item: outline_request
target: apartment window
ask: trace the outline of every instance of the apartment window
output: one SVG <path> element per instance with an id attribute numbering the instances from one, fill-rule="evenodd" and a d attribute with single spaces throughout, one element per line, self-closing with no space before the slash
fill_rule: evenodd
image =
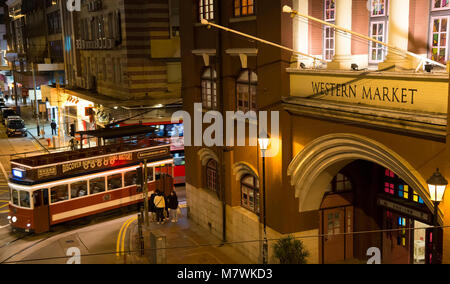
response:
<path id="1" fill-rule="evenodd" d="M 237 80 L 237 91 L 236 89 L 237 97 L 237 110 L 245 112 L 252 111 L 256 110 L 256 96 L 258 80 L 257 74 L 249 70 L 244 70 L 240 75 Z"/>
<path id="2" fill-rule="evenodd" d="M 257 214 L 259 214 L 260 210 L 259 209 L 259 201 L 260 197 L 259 188 L 259 183 L 257 178 L 251 175 L 245 175 L 241 180 L 241 206 Z"/>
<path id="3" fill-rule="evenodd" d="M 369 32 L 372 39 L 382 42 L 387 42 L 387 38 L 388 16 L 388 6 L 389 2 L 386 0 L 371 0 L 371 9 L 370 28 Z M 385 46 L 381 44 L 373 42 L 369 42 L 369 63 L 379 63 L 385 60 L 387 54 L 387 50 Z"/>
<path id="4" fill-rule="evenodd" d="M 438 62 L 445 64 L 447 60 L 448 56 L 448 40 L 449 20 L 449 16 L 444 16 L 440 17 L 431 17 L 432 24 L 431 29 L 431 44 L 430 48 L 431 54 L 431 59 Z"/>
<path id="5" fill-rule="evenodd" d="M 218 192 L 218 164 L 215 160 L 211 159 L 212 160 L 209 160 L 206 166 L 206 181 L 207 189 L 212 190 L 210 191 Z"/>
<path id="6" fill-rule="evenodd" d="M 323 56 L 326 61 L 330 61 L 333 59 L 335 52 L 335 29 L 328 26 L 324 26 L 324 31 L 323 38 L 324 36 L 323 45 Z M 326 22 L 334 23 L 335 19 L 336 5 L 335 0 L 324 0 L 324 18 Z"/>
<path id="7" fill-rule="evenodd" d="M 337 1 L 333 0 L 325 0 L 325 20 L 328 21 L 335 21 L 336 4 L 335 2 Z"/>
<path id="8" fill-rule="evenodd" d="M 449 9 L 450 7 L 449 3 L 450 1 L 448 0 L 432 0 L 432 10 L 438 10 Z"/>
<path id="9" fill-rule="evenodd" d="M 372 17 L 381 16 L 385 16 L 387 13 L 387 0 L 371 0 L 371 15 Z"/>
<path id="10" fill-rule="evenodd" d="M 201 79 L 202 89 L 202 103 L 204 108 L 211 109 L 217 109 L 218 105 L 217 104 L 217 83 L 216 85 L 217 76 L 216 72 L 213 68 L 209 67 L 207 67 L 203 74 Z"/>
<path id="11" fill-rule="evenodd" d="M 204 19 L 209 20 L 214 20 L 214 0 L 199 0 L 199 17 L 200 21 Z"/>
<path id="12" fill-rule="evenodd" d="M 381 44 L 374 42 L 370 42 L 370 62 L 376 63 L 384 61 L 385 55 L 385 47 Z M 372 22 L 371 24 L 370 35 L 372 39 L 377 40 L 383 42 L 385 42 L 385 32 L 386 30 L 385 25 L 386 25 L 384 21 L 380 22 Z"/>
<path id="13" fill-rule="evenodd" d="M 324 59 L 330 62 L 333 58 L 335 53 L 335 29 L 332 28 L 328 26 L 325 26 L 324 37 Z"/>
<path id="14" fill-rule="evenodd" d="M 234 0 L 234 16 L 237 17 L 254 15 L 255 13 L 255 1 L 257 0 Z"/>

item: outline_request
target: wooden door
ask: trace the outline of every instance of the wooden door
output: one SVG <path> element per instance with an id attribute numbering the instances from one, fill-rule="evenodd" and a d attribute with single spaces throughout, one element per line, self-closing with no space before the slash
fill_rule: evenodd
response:
<path id="1" fill-rule="evenodd" d="M 48 189 L 36 190 L 33 194 L 34 204 L 34 232 L 38 234 L 49 231 L 50 227 L 49 212 L 49 202 Z"/>
<path id="2" fill-rule="evenodd" d="M 337 208 L 335 209 L 329 209 L 323 211 L 323 235 L 324 233 L 323 242 L 323 262 L 326 264 L 337 263 L 346 259 L 346 240 L 345 236 L 346 226 L 345 227 L 346 219 L 346 208 Z"/>

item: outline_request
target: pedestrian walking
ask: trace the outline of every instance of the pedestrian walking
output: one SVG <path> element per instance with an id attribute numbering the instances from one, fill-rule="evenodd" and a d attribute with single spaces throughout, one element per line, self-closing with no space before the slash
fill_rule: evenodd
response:
<path id="1" fill-rule="evenodd" d="M 156 197 L 155 195 L 154 202 L 157 218 L 157 223 L 160 224 L 164 223 L 164 210 L 166 206 L 165 203 L 165 197 L 163 193 L 158 190 L 157 189 Z"/>
<path id="2" fill-rule="evenodd" d="M 6 103 L 9 99 L 9 95 L 5 95 L 4 98 L 5 96 L 5 101 Z"/>
<path id="3" fill-rule="evenodd" d="M 178 198 L 175 191 L 172 191 L 168 197 L 168 203 L 167 207 L 169 208 L 170 216 L 170 220 L 174 223 L 176 223 L 178 220 L 177 214 L 178 204 L 179 206 Z"/>
<path id="4" fill-rule="evenodd" d="M 56 120 L 52 120 L 51 124 L 52 134 L 53 135 L 57 135 L 57 125 L 55 121 Z"/>

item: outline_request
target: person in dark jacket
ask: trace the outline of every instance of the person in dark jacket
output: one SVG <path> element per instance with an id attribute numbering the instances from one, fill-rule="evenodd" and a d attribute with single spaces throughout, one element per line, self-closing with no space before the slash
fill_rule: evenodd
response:
<path id="1" fill-rule="evenodd" d="M 154 202 L 155 196 L 158 194 L 154 191 L 153 191 L 150 196 L 149 201 L 149 207 L 150 219 L 152 222 L 156 222 L 156 210 Z"/>
<path id="2" fill-rule="evenodd" d="M 174 221 L 174 223 L 178 221 L 177 214 L 178 206 L 179 204 L 177 196 L 175 191 L 172 191 L 168 197 L 168 202 L 167 206 L 169 210 L 170 214 L 170 218 L 173 223 Z"/>

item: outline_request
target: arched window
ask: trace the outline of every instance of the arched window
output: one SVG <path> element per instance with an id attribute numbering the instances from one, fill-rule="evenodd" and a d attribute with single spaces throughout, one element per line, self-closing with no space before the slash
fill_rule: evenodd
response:
<path id="1" fill-rule="evenodd" d="M 214 20 L 214 0 L 199 0 L 199 19 L 200 21 L 204 19 L 211 21 Z"/>
<path id="2" fill-rule="evenodd" d="M 216 72 L 213 68 L 209 67 L 204 71 L 204 72 L 201 79 L 202 91 L 202 104 L 204 108 L 211 109 L 217 109 L 218 105 L 217 104 L 217 89 L 216 84 L 217 76 Z"/>
<path id="3" fill-rule="evenodd" d="M 331 191 L 335 193 L 346 192 L 352 191 L 353 189 L 352 184 L 349 178 L 343 174 L 342 173 L 338 173 L 334 178 L 331 183 L 330 186 Z"/>
<path id="4" fill-rule="evenodd" d="M 218 191 L 218 164 L 215 160 L 211 159 L 206 165 L 206 183 L 207 189 L 208 189 L 217 193 Z"/>
<path id="5" fill-rule="evenodd" d="M 234 0 L 234 17 L 248 16 L 256 14 L 255 13 L 255 4 L 256 0 Z"/>
<path id="6" fill-rule="evenodd" d="M 260 192 L 259 194 L 259 182 L 257 178 L 251 175 L 245 175 L 241 180 L 241 206 L 257 214 L 261 213 L 260 212 L 259 205 Z"/>
<path id="7" fill-rule="evenodd" d="M 237 110 L 240 111 L 247 112 L 251 110 L 256 110 L 256 95 L 258 80 L 257 74 L 249 70 L 244 70 L 240 75 L 237 80 Z"/>

